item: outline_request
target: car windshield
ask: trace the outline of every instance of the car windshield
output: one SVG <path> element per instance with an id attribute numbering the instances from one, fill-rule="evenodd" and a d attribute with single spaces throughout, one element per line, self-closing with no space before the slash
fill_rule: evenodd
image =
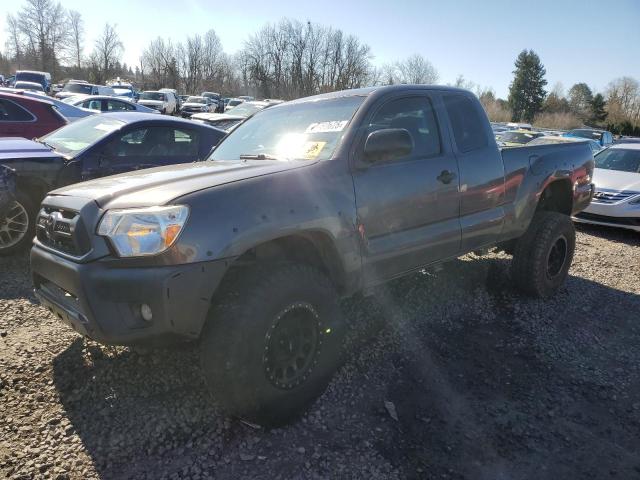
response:
<path id="1" fill-rule="evenodd" d="M 143 92 L 140 96 L 141 101 L 142 100 L 147 100 L 164 101 L 165 99 L 165 94 L 160 92 Z"/>
<path id="2" fill-rule="evenodd" d="M 231 108 L 225 112 L 226 114 L 239 116 L 244 117 L 248 117 L 265 108 L 265 106 L 263 105 L 250 104 L 246 103 L 242 103 L 232 108 Z"/>
<path id="3" fill-rule="evenodd" d="M 229 102 L 228 100 L 228 105 L 232 107 L 236 106 L 244 102 L 242 101 L 244 100 L 230 100 Z"/>
<path id="4" fill-rule="evenodd" d="M 81 94 L 91 94 L 92 89 L 92 85 L 87 84 L 75 83 L 68 83 L 64 86 L 63 91 L 66 92 Z"/>
<path id="5" fill-rule="evenodd" d="M 195 96 L 192 96 L 188 97 L 185 103 L 197 103 L 206 104 L 206 99 L 203 97 Z"/>
<path id="6" fill-rule="evenodd" d="M 594 157 L 595 161 L 595 167 L 601 169 L 614 170 L 626 172 L 640 173 L 640 150 L 634 149 L 610 148 L 599 153 Z"/>
<path id="7" fill-rule="evenodd" d="M 113 89 L 117 96 L 118 95 L 128 95 L 132 94 L 132 88 L 128 87 L 113 87 Z"/>
<path id="8" fill-rule="evenodd" d="M 586 129 L 576 129 L 568 132 L 568 135 L 584 138 L 598 140 L 602 139 L 602 132 Z"/>
<path id="9" fill-rule="evenodd" d="M 324 160 L 330 158 L 342 139 L 347 126 L 365 97 L 351 96 L 320 101 L 289 104 L 264 110 L 248 121 L 242 124 L 213 151 L 210 160 L 268 159 L 289 160 Z"/>
<path id="10" fill-rule="evenodd" d="M 78 121 L 61 128 L 41 138 L 42 141 L 64 155 L 73 156 L 104 137 L 123 126 L 125 122 L 101 115 L 96 115 Z"/>
<path id="11" fill-rule="evenodd" d="M 515 143 L 520 144 L 525 144 L 537 137 L 541 135 L 530 132 L 516 132 L 510 131 L 500 134 L 499 140 L 503 142 Z"/>

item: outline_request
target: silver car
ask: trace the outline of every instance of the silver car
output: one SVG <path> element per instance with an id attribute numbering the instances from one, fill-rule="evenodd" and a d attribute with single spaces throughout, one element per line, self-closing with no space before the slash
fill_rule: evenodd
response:
<path id="1" fill-rule="evenodd" d="M 595 156 L 595 167 L 593 177 L 593 181 L 596 187 L 594 197 L 590 205 L 582 212 L 577 215 L 575 220 L 579 222 L 624 228 L 640 232 L 640 144 L 627 144 L 621 143 L 612 146 L 602 151 Z"/>

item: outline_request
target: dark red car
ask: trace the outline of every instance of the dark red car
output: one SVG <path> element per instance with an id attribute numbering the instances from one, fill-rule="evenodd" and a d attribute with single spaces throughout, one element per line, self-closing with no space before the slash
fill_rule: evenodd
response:
<path id="1" fill-rule="evenodd" d="M 65 125 L 68 121 L 54 109 L 53 103 L 44 98 L 40 99 L 11 93 L 0 92 L 0 137 L 23 137 L 29 139 L 42 136 Z"/>

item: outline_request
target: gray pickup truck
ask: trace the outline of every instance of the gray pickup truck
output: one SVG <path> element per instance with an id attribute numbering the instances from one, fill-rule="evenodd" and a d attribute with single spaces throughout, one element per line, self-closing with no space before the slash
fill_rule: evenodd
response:
<path id="1" fill-rule="evenodd" d="M 481 105 L 470 92 L 453 88 L 403 85 L 336 92 L 293 101 L 261 111 L 221 142 L 207 161 L 140 171 L 82 183 L 51 192 L 42 203 L 31 258 L 35 291 L 42 304 L 79 333 L 106 344 L 132 344 L 168 339 L 199 340 L 204 374 L 220 405 L 229 413 L 264 424 L 280 424 L 300 412 L 322 392 L 339 363 L 344 329 L 337 299 L 468 252 L 496 247 L 513 254 L 512 280 L 526 293 L 537 296 L 551 295 L 565 282 L 574 252 L 575 234 L 570 216 L 586 208 L 592 197 L 593 156 L 586 142 L 499 150 Z"/>

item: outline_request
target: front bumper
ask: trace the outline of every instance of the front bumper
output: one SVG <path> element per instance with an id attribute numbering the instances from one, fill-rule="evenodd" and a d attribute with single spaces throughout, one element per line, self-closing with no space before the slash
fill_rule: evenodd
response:
<path id="1" fill-rule="evenodd" d="M 575 220 L 581 223 L 585 223 L 629 229 L 640 232 L 640 205 L 635 205 L 631 204 L 627 201 L 622 202 L 605 204 L 606 203 L 593 202 L 582 212 L 574 216 Z"/>
<path id="2" fill-rule="evenodd" d="M 96 261 L 82 264 L 71 261 L 49 252 L 35 245 L 31 251 L 31 267 L 36 296 L 45 307 L 79 333 L 102 343 L 114 345 L 128 345 L 180 339 L 193 339 L 197 338 L 206 319 L 212 296 L 227 269 L 228 262 L 224 260 L 172 266 L 146 267 L 121 267 L 119 260 Z M 142 304 L 150 306 L 153 315 L 151 321 L 143 320 L 140 310 Z"/>

